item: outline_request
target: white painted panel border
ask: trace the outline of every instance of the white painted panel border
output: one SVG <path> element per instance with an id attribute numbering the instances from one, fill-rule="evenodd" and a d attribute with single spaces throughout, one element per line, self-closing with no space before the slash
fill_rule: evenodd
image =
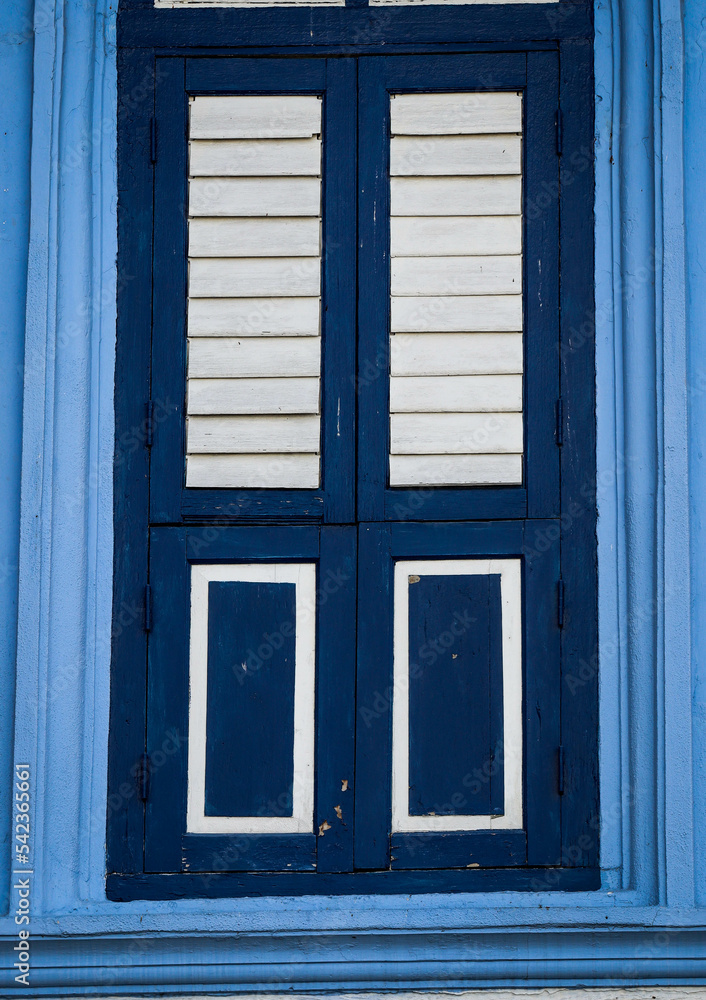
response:
<path id="1" fill-rule="evenodd" d="M 467 831 L 489 829 L 521 829 L 523 824 L 522 772 L 523 768 L 522 602 L 521 559 L 474 559 L 397 561 L 395 565 L 394 590 L 393 715 L 392 761 L 392 831 L 401 833 Z M 408 596 L 410 575 L 485 575 L 499 574 L 501 579 L 503 682 L 504 810 L 503 816 L 409 816 L 409 769 L 408 752 L 409 730 L 409 681 Z"/>
<path id="2" fill-rule="evenodd" d="M 229 565 L 209 564 L 191 565 L 191 609 L 189 687 L 188 785 L 187 801 L 187 832 L 217 834 L 309 833 L 313 831 L 314 787 L 314 747 L 316 567 L 314 563 L 292 564 L 243 564 Z M 205 794 L 208 634 L 208 586 L 211 581 L 239 582 L 294 583 L 296 604 L 293 813 L 291 817 L 205 817 Z"/>

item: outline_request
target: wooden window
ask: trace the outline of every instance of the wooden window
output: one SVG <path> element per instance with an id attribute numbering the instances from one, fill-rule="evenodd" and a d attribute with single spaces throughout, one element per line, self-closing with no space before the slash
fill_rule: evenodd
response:
<path id="1" fill-rule="evenodd" d="M 136 266 L 141 280 L 122 285 L 119 302 L 115 613 L 142 600 L 144 632 L 115 624 L 108 893 L 114 900 L 167 895 L 449 891 L 547 887 L 586 889 L 597 885 L 597 843 L 589 822 L 596 805 L 595 684 L 571 700 L 561 679 L 591 652 L 595 634 L 594 494 L 582 488 L 593 467 L 591 366 L 563 344 L 562 323 L 590 305 L 589 266 L 565 227 L 590 212 L 590 173 L 562 174 L 561 102 L 575 112 L 573 145 L 590 135 L 590 114 L 565 81 L 557 49 L 504 52 L 258 57 L 159 55 L 153 109 L 124 102 L 120 135 L 120 267 Z M 131 451 L 126 434 L 148 401 L 145 448 Z M 121 72 L 126 95 L 142 63 L 130 53 Z M 579 857 L 567 847 L 589 832 Z M 124 795 L 126 770 L 140 794 Z"/>

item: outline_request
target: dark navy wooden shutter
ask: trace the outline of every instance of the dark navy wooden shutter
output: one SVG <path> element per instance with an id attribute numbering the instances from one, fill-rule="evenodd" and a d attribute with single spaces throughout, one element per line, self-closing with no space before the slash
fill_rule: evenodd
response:
<path id="1" fill-rule="evenodd" d="M 146 286 L 154 284 L 149 422 L 150 515 L 116 563 L 116 595 L 124 603 L 137 585 L 144 597 L 144 646 L 117 619 L 114 688 L 113 788 L 126 772 L 137 774 L 140 797 L 116 793 L 110 828 L 111 898 L 277 893 L 455 891 L 475 889 L 589 888 L 595 885 L 596 837 L 577 859 L 571 849 L 595 806 L 594 685 L 587 685 L 585 723 L 562 735 L 562 641 L 572 670 L 595 632 L 593 498 L 584 488 L 591 471 L 590 366 L 582 356 L 581 440 L 560 422 L 559 205 L 576 194 L 573 217 L 590 211 L 590 192 L 582 176 L 561 189 L 555 126 L 560 94 L 577 116 L 573 142 L 591 132 L 576 84 L 560 80 L 558 51 L 523 52 L 309 58 L 159 57 L 151 147 L 146 138 L 152 109 L 139 107 L 137 139 L 122 125 L 121 141 L 154 159 L 154 266 L 141 243 L 134 254 Z M 323 115 L 321 482 L 318 489 L 193 488 L 185 486 L 188 118 L 189 96 L 320 95 Z M 392 221 L 407 217 L 393 193 L 391 102 L 402 98 L 481 94 L 505 110 L 521 104 L 521 206 L 522 258 L 522 360 L 509 378 L 521 378 L 522 439 L 519 481 L 461 486 L 450 449 L 450 483 L 392 486 L 390 458 L 397 428 L 412 426 L 392 393 L 415 399 L 428 390 L 428 372 L 391 372 Z M 122 313 L 118 372 L 129 369 L 130 317 L 144 317 L 145 302 L 135 282 L 120 291 L 133 310 Z M 591 305 L 577 262 L 578 248 L 567 242 L 563 257 L 573 262 L 572 287 L 563 290 L 564 306 Z M 399 130 L 427 155 L 428 124 Z M 576 368 L 566 365 L 563 395 L 572 398 Z M 138 201 L 143 219 L 152 194 L 144 178 Z M 582 497 L 570 518 L 559 520 L 563 504 Z M 581 695 L 570 704 L 567 718 L 579 718 Z M 571 545 L 570 570 L 567 588 L 561 572 Z M 133 517 L 130 492 L 117 508 Z M 410 275 L 409 255 L 393 276 Z M 468 336 L 456 326 L 442 337 Z M 132 679 L 123 698 L 121 672 Z M 563 755 L 567 741 L 577 762 Z"/>

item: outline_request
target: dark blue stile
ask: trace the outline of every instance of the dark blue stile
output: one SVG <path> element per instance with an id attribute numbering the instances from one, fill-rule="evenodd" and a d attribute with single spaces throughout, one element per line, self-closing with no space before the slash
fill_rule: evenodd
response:
<path id="1" fill-rule="evenodd" d="M 150 523 L 174 523 L 180 520 L 180 500 L 184 477 L 186 332 L 187 258 L 187 216 L 188 182 L 187 149 L 188 103 L 184 85 L 185 60 L 180 58 L 159 58 L 157 62 L 155 117 L 157 158 L 154 169 L 155 184 L 154 203 L 154 282 L 152 312 L 152 400 L 154 407 L 153 445 L 151 451 L 150 488 Z"/>
<path id="2" fill-rule="evenodd" d="M 358 184 L 359 188 L 358 251 L 358 358 L 356 380 L 358 427 L 357 510 L 360 521 L 381 521 L 385 518 L 383 492 L 387 473 L 380 457 L 387 443 L 389 354 L 388 331 L 390 309 L 389 298 L 389 121 L 388 97 L 384 85 L 386 60 L 361 58 L 359 62 Z"/>
<path id="3" fill-rule="evenodd" d="M 356 404 L 354 378 L 356 358 L 356 248 L 357 202 L 356 196 L 357 72 L 354 59 L 328 59 L 326 63 L 326 90 L 324 104 L 323 269 L 322 322 L 322 382 L 323 390 L 322 465 L 325 506 L 324 521 L 330 523 L 351 523 L 355 517 L 355 432 Z"/>
<path id="4" fill-rule="evenodd" d="M 274 523 L 294 520 L 309 521 L 322 521 L 324 512 L 324 498 L 307 490 L 296 491 L 306 495 L 301 497 L 293 495 L 294 491 L 267 489 L 245 491 L 237 490 L 224 490 L 194 489 L 182 491 L 181 516 L 185 522 L 204 521 L 206 510 L 209 517 L 221 522 L 253 522 L 267 520 Z"/>
<path id="5" fill-rule="evenodd" d="M 504 689 L 502 668 L 503 658 L 503 641 L 501 623 L 501 608 L 496 627 L 489 630 L 489 663 L 496 666 L 490 677 L 489 704 L 489 724 L 490 738 L 489 769 L 483 774 L 488 776 L 489 798 L 489 813 L 497 816 L 504 812 L 504 793 L 505 789 L 504 772 Z M 500 579 L 496 577 L 496 600 L 500 601 Z"/>
<path id="6" fill-rule="evenodd" d="M 568 417 L 562 456 L 562 509 L 570 518 L 562 536 L 562 570 L 566 599 L 565 623 L 562 632 L 562 739 L 566 759 L 565 792 L 562 798 L 562 853 L 575 865 L 594 866 L 598 863 L 599 831 L 600 824 L 597 745 L 598 717 L 598 645 L 597 622 L 595 399 L 594 395 L 595 323 L 593 288 L 594 177 L 593 170 L 593 48 L 589 41 L 561 45 L 561 99 L 564 127 L 564 155 L 561 169 L 567 171 L 567 182 L 562 190 L 561 224 L 562 228 L 562 392 Z"/>
<path id="7" fill-rule="evenodd" d="M 143 629 L 144 586 L 147 581 L 149 453 L 146 448 L 146 403 L 149 397 L 149 366 L 152 230 L 152 170 L 149 153 L 149 125 L 154 95 L 148 87 L 144 102 L 137 105 L 128 97 L 138 85 L 143 86 L 153 73 L 154 59 L 150 52 L 119 54 L 118 153 L 118 179 L 119 275 L 132 277 L 123 283 L 118 324 L 115 386 L 114 553 L 110 743 L 108 782 L 107 861 L 109 871 L 134 872 L 143 869 L 144 809 L 137 795 L 137 767 L 144 749 L 146 658 L 146 635 Z M 120 795 L 119 788 L 129 788 L 133 794 Z"/>
<path id="8" fill-rule="evenodd" d="M 557 584 L 560 573 L 559 551 L 556 545 L 544 550 L 543 544 L 535 545 L 536 540 L 551 538 L 558 529 L 557 520 L 535 520 L 527 523 L 523 570 L 525 598 L 523 612 L 525 711 L 525 818 L 528 840 L 528 864 L 552 865 L 560 863 L 560 800 L 557 776 L 557 754 L 560 741 L 560 697 L 561 667 L 560 632 L 557 611 Z"/>
<path id="9" fill-rule="evenodd" d="M 391 850 L 394 871 L 410 872 L 429 868 L 462 869 L 477 865 L 485 869 L 499 869 L 524 865 L 526 861 L 526 836 L 524 831 L 475 832 L 423 834 L 391 834 Z"/>
<path id="10" fill-rule="evenodd" d="M 161 47 L 174 51 L 197 48 L 230 48 L 259 47 L 272 54 L 278 46 L 314 48 L 341 46 L 349 52 L 374 48 L 387 53 L 393 45 L 459 45 L 488 42 L 522 43 L 591 36 L 593 7 L 589 2 L 569 2 L 538 4 L 481 4 L 445 6 L 382 8 L 339 7 L 267 10 L 217 9 L 189 10 L 155 10 L 135 0 L 120 0 L 118 27 L 122 45 L 133 47 Z"/>
<path id="11" fill-rule="evenodd" d="M 384 518 L 390 521 L 420 521 L 446 519 L 450 521 L 461 521 L 490 518 L 500 511 L 503 518 L 521 518 L 525 516 L 527 507 L 527 490 L 523 487 L 480 487 L 458 488 L 420 487 L 415 489 L 395 488 L 386 489 L 384 495 Z"/>
<path id="12" fill-rule="evenodd" d="M 523 522 L 513 521 L 497 522 L 412 524 L 391 524 L 391 554 L 394 559 L 429 558 L 499 557 L 516 555 L 522 552 L 524 533 Z"/>
<path id="13" fill-rule="evenodd" d="M 247 562 L 257 561 L 280 562 L 317 559 L 319 552 L 320 528 L 312 525 L 296 525 L 248 526 L 246 530 L 238 530 L 235 526 L 205 525 L 200 527 L 193 526 L 186 529 L 186 558 L 191 562 L 228 562 L 232 561 Z"/>
<path id="14" fill-rule="evenodd" d="M 389 556 L 390 528 L 383 524 L 361 524 L 358 533 L 358 621 L 356 722 L 355 869 L 386 869 L 389 865 L 389 837 L 391 810 L 392 628 L 392 568 Z"/>
<path id="15" fill-rule="evenodd" d="M 361 58 L 360 63 L 359 186 L 360 192 L 359 235 L 358 478 L 359 517 L 364 520 L 444 520 L 526 516 L 527 496 L 525 488 L 388 488 L 389 415 L 389 173 L 389 93 L 461 89 L 524 89 L 526 81 L 526 54 L 512 54 L 440 55 Z"/>
<path id="16" fill-rule="evenodd" d="M 182 528 L 158 528 L 150 531 L 150 569 L 152 584 L 152 628 L 149 638 L 146 750 L 153 762 L 150 768 L 148 797 L 145 806 L 145 872 L 180 871 L 182 866 L 180 841 L 186 815 L 188 718 L 189 598 L 188 566 L 185 557 L 185 533 Z"/>
<path id="17" fill-rule="evenodd" d="M 190 93 L 221 93 L 230 94 L 238 92 L 266 93 L 270 92 L 285 93 L 322 93 L 326 85 L 326 68 L 324 60 L 295 60 L 284 58 L 272 58 L 267 60 L 264 73 L 262 61 L 245 58 L 191 58 L 186 61 L 186 90 Z"/>
<path id="18" fill-rule="evenodd" d="M 353 874 L 283 873 L 228 873 L 218 872 L 211 874 L 184 873 L 164 876 L 146 875 L 109 875 L 106 881 L 108 899 L 119 902 L 144 899 L 229 898 L 306 895 L 411 894 L 482 892 L 590 891 L 600 889 L 600 873 L 595 869 L 565 868 L 509 867 L 440 870 L 432 869 L 399 872 L 385 871 L 360 871 Z"/>
<path id="19" fill-rule="evenodd" d="M 285 583 L 211 581 L 208 586 L 208 627 L 205 816 L 293 816 L 295 660 L 295 640 L 297 624 L 295 584 Z"/>
<path id="20" fill-rule="evenodd" d="M 549 517 L 558 515 L 560 506 L 560 452 L 556 438 L 556 401 L 559 396 L 559 209 L 559 159 L 557 155 L 556 119 L 558 107 L 558 59 L 556 53 L 527 53 L 528 70 L 525 97 L 524 201 L 525 341 L 525 471 L 527 490 L 527 517 Z"/>
<path id="21" fill-rule="evenodd" d="M 473 782 L 474 772 L 490 776 L 497 746 L 502 743 L 502 715 L 499 729 L 491 727 L 491 692 L 502 705 L 502 664 L 500 576 L 441 576 L 430 572 L 408 585 L 409 628 L 409 812 L 411 816 L 440 815 L 489 815 L 491 811 L 490 781 Z M 499 700 L 494 689 L 500 687 Z M 501 758 L 495 766 L 502 768 Z"/>
<path id="22" fill-rule="evenodd" d="M 313 834 L 298 834 L 282 835 L 272 834 L 252 835 L 185 834 L 182 839 L 182 867 L 184 871 L 198 872 L 197 878 L 203 881 L 210 880 L 210 873 L 221 873 L 225 871 L 244 872 L 266 872 L 281 873 L 283 869 L 289 872 L 310 872 L 316 869 L 317 843 Z"/>
<path id="23" fill-rule="evenodd" d="M 316 781 L 316 829 L 323 831 L 317 842 L 317 869 L 320 873 L 353 871 L 355 778 L 356 617 L 357 533 L 355 526 L 328 526 L 321 529 L 321 553 L 318 585 L 317 676 Z"/>

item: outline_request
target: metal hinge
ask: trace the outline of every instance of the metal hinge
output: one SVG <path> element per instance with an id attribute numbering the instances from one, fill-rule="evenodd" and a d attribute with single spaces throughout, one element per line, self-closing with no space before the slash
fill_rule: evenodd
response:
<path id="1" fill-rule="evenodd" d="M 557 586 L 557 613 L 558 627 L 563 629 L 564 623 L 565 590 L 563 580 L 559 579 Z"/>
<path id="2" fill-rule="evenodd" d="M 559 745 L 558 750 L 557 767 L 558 765 L 558 794 L 563 795 L 564 791 L 565 777 L 564 779 L 565 769 L 565 754 L 563 745 Z"/>
<path id="3" fill-rule="evenodd" d="M 145 752 L 141 756 L 139 764 L 138 777 L 138 792 L 141 800 L 146 802 L 149 792 L 150 764 L 150 758 L 149 754 Z"/>
<path id="4" fill-rule="evenodd" d="M 557 109 L 555 121 L 556 123 L 556 147 L 557 155 L 561 156 L 563 152 L 563 118 L 561 109 Z"/>
<path id="5" fill-rule="evenodd" d="M 156 120 L 153 116 L 150 120 L 150 155 L 151 163 L 156 163 L 157 157 L 157 125 Z"/>
<path id="6" fill-rule="evenodd" d="M 152 627 L 152 592 L 150 584 L 146 584 L 144 591 L 144 629 L 146 632 L 150 632 Z"/>
<path id="7" fill-rule="evenodd" d="M 154 424 L 154 405 L 152 400 L 149 400 L 146 405 L 145 436 L 145 444 L 147 448 L 151 448 L 153 446 Z"/>
<path id="8" fill-rule="evenodd" d="M 563 399 L 560 397 L 556 402 L 556 443 L 559 447 L 563 445 L 564 435 L 564 410 Z"/>

